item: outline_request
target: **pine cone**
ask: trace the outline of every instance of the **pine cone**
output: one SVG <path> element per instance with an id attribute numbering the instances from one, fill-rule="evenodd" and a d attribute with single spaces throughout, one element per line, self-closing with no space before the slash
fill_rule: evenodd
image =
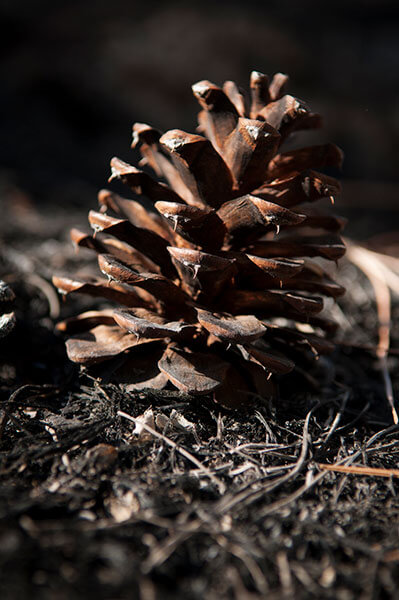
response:
<path id="1" fill-rule="evenodd" d="M 325 337 L 334 330 L 335 324 L 318 316 L 324 302 L 317 294 L 335 298 L 344 292 L 310 256 L 335 261 L 346 251 L 338 233 L 345 223 L 339 218 L 319 213 L 310 204 L 319 199 L 334 196 L 341 190 L 338 181 L 311 169 L 341 166 L 342 153 L 333 143 L 284 151 L 284 143 L 294 131 L 319 127 L 322 120 L 301 101 L 285 93 L 288 76 L 278 73 L 270 80 L 260 72 L 251 73 L 251 103 L 232 80 L 220 87 L 203 80 L 191 88 L 200 105 L 198 136 L 174 129 L 163 134 L 146 124 L 136 123 L 133 128 L 133 147 L 140 146 L 144 164 L 169 183 L 160 183 L 145 172 L 113 157 L 110 181 L 120 180 L 143 198 L 140 203 L 103 189 L 99 194 L 100 210 L 88 213 L 93 236 L 74 229 L 70 234 L 75 244 L 96 250 L 100 269 L 107 278 L 88 281 L 55 276 L 54 283 L 62 293 L 80 292 L 101 297 L 125 307 L 86 312 L 59 325 L 59 329 L 73 335 L 66 341 L 69 359 L 83 365 L 112 360 L 113 376 L 120 382 L 129 381 L 132 389 L 163 387 L 169 382 L 187 394 L 214 394 L 215 399 L 231 406 L 254 393 L 270 395 L 270 374 L 285 374 L 294 368 L 294 359 L 307 349 L 323 354 L 334 347 Z"/>

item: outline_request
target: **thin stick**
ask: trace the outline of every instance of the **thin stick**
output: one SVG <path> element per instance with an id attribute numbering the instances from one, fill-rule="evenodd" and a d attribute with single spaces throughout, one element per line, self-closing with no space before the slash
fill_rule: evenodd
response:
<path id="1" fill-rule="evenodd" d="M 335 464 L 326 464 L 318 463 L 318 467 L 323 470 L 333 471 L 338 472 L 349 474 L 353 474 L 373 476 L 382 477 L 399 477 L 399 469 L 394 469 L 376 468 L 356 465 L 352 466 L 339 465 Z"/>

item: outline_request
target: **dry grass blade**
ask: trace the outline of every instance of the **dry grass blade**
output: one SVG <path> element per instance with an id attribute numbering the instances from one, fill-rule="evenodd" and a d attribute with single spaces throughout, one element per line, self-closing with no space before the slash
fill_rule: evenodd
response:
<path id="1" fill-rule="evenodd" d="M 399 294 L 399 260 L 392 257 L 388 257 L 379 253 L 371 251 L 356 244 L 347 242 L 347 253 L 348 259 L 364 272 L 373 287 L 376 300 L 379 324 L 378 333 L 378 344 L 376 353 L 379 360 L 384 381 L 386 396 L 390 406 L 394 423 L 397 424 L 399 420 L 395 405 L 392 384 L 388 368 L 387 360 L 390 344 L 391 299 L 391 291 L 395 292 Z"/>
<path id="2" fill-rule="evenodd" d="M 323 470 L 333 471 L 348 474 L 354 474 L 377 477 L 399 477 L 399 469 L 389 469 L 355 465 L 351 466 L 332 464 L 328 464 L 318 463 L 318 467 Z"/>

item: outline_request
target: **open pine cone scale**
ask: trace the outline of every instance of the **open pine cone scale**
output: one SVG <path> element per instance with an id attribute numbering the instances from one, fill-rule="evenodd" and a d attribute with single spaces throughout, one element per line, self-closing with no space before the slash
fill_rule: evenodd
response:
<path id="1" fill-rule="evenodd" d="M 109 360 L 108 372 L 134 389 L 172 385 L 189 394 L 212 394 L 221 402 L 232 406 L 253 394 L 273 395 L 272 374 L 284 374 L 295 368 L 292 358 L 308 349 L 316 354 L 331 351 L 332 343 L 324 337 L 334 332 L 334 324 L 318 316 L 323 307 L 323 296 L 338 297 L 344 291 L 312 257 L 335 261 L 346 251 L 339 235 L 345 220 L 318 212 L 311 204 L 320 199 L 337 195 L 341 188 L 336 180 L 312 169 L 341 166 L 342 153 L 333 143 L 283 152 L 281 146 L 292 132 L 320 126 L 320 117 L 310 112 L 304 103 L 285 93 L 288 77 L 277 73 L 269 84 L 267 76 L 254 71 L 251 76 L 251 100 L 230 80 L 221 88 L 205 80 L 192 86 L 200 105 L 198 136 L 176 129 L 163 134 L 145 124 L 133 125 L 133 146 L 139 146 L 145 164 L 167 183 L 161 183 L 145 172 L 116 158 L 112 159 L 110 181 L 118 179 L 144 198 L 142 203 L 103 189 L 99 194 L 100 210 L 88 213 L 93 236 L 75 229 L 70 234 L 76 245 L 97 251 L 99 267 L 106 279 L 81 280 L 68 277 L 54 277 L 54 284 L 65 294 L 79 292 L 100 297 L 120 306 L 87 312 L 59 324 L 59 329 L 71 335 L 66 344 L 70 359 L 85 366 Z"/>

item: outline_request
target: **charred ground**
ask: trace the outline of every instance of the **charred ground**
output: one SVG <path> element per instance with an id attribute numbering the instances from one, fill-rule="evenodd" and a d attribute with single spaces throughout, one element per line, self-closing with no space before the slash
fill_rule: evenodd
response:
<path id="1" fill-rule="evenodd" d="M 323 13 L 315 2 L 179 2 L 134 2 L 12 1 L 0 8 L 4 31 L 1 41 L 2 93 L 0 200 L 0 278 L 6 278 L 16 293 L 17 326 L 12 337 L 0 344 L 0 594 L 5 600 L 33 597 L 39 600 L 157 598 L 328 598 L 341 600 L 398 597 L 398 479 L 322 472 L 317 464 L 344 461 L 388 469 L 399 467 L 398 431 L 393 424 L 374 350 L 376 342 L 377 322 L 373 291 L 367 279 L 353 266 L 343 261 L 340 278 L 349 291 L 340 302 L 342 340 L 334 355 L 285 378 L 278 402 L 253 401 L 247 412 L 225 412 L 210 399 L 193 401 L 171 394 L 128 394 L 120 387 L 91 380 L 67 360 L 63 340 L 54 333 L 54 322 L 90 307 L 84 299 L 59 302 L 48 282 L 55 271 L 90 271 L 90 261 L 83 252 L 76 256 L 67 236 L 68 228 L 84 223 L 86 210 L 107 177 L 109 156 L 126 153 L 129 122 L 152 119 L 163 130 L 177 125 L 192 131 L 193 105 L 187 85 L 206 75 L 216 82 L 227 76 L 245 83 L 249 68 L 292 73 L 297 92 L 325 115 L 325 135 L 345 149 L 343 206 L 350 221 L 349 235 L 362 239 L 391 229 L 397 218 L 397 76 L 398 68 L 397 3 L 389 0 L 323 3 Z M 398 396 L 398 298 L 392 316 L 390 372 Z M 135 425 L 117 411 L 137 418 L 151 408 L 157 437 L 132 434 Z"/>
<path id="2" fill-rule="evenodd" d="M 1 592 L 3 598 L 176 598 L 180 597 L 239 598 L 370 598 L 396 597 L 398 582 L 397 479 L 325 472 L 318 465 L 340 461 L 390 469 L 398 467 L 397 426 L 393 426 L 380 371 L 373 350 L 377 325 L 372 288 L 365 277 L 350 264 L 343 262 L 339 278 L 351 290 L 342 301 L 342 342 L 333 356 L 304 365 L 282 381 L 279 400 L 271 403 L 255 397 L 246 411 L 225 411 L 209 398 L 192 400 L 171 391 L 131 393 L 114 384 L 101 382 L 74 367 L 66 358 L 63 340 L 53 331 L 56 319 L 85 308 L 81 299 L 61 303 L 48 283 L 53 268 L 88 269 L 91 261 L 84 255 L 75 255 L 65 234 L 67 227 L 82 216 L 50 209 L 39 215 L 28 202 L 15 205 L 24 208 L 23 216 L 9 215 L 3 222 L 1 273 L 17 294 L 17 326 L 11 337 L 1 343 L 0 498 L 0 530 Z M 397 391 L 398 331 L 393 327 L 390 363 L 394 386 Z M 139 426 L 127 418 L 139 418 Z M 139 428 L 143 418 L 148 428 Z"/>

